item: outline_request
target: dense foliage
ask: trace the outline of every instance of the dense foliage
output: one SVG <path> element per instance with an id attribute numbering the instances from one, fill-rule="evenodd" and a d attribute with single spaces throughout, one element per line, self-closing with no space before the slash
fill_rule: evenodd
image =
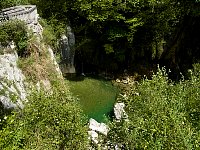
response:
<path id="1" fill-rule="evenodd" d="M 0 9 L 9 7 L 17 5 L 28 4 L 28 0 L 0 0 Z"/>
<path id="2" fill-rule="evenodd" d="M 0 120 L 0 126 L 3 121 L 3 126 L 1 126 L 0 134 L 0 149 L 56 149 L 85 149 L 87 144 L 87 130 L 83 116 L 79 106 L 70 95 L 64 87 L 56 87 L 55 84 L 53 90 L 48 92 L 42 90 L 33 92 L 28 99 L 30 101 L 26 104 L 24 109 L 16 112 L 13 112 L 12 115 L 6 115 L 3 120 Z"/>
<path id="3" fill-rule="evenodd" d="M 123 70 L 126 69 L 134 70 L 136 65 L 141 64 L 145 66 L 150 64 L 159 63 L 166 65 L 176 72 L 187 70 L 194 63 L 198 60 L 200 55 L 198 50 L 200 46 L 198 40 L 200 22 L 199 21 L 200 13 L 199 9 L 200 3 L 198 0 L 143 0 L 128 0 L 124 1 L 120 0 L 101 0 L 103 1 L 93 0 L 89 1 L 85 0 L 78 0 L 74 1 L 68 0 L 15 0 L 13 1 L 8 0 L 4 1 L 1 1 L 1 7 L 5 8 L 6 7 L 18 4 L 24 4 L 28 3 L 37 5 L 41 17 L 46 19 L 50 25 L 54 35 L 49 34 L 53 41 L 55 41 L 55 34 L 58 38 L 66 27 L 66 24 L 71 24 L 76 36 L 76 55 L 75 59 L 77 71 L 81 71 L 81 62 L 88 68 L 88 71 L 106 71 L 110 72 Z"/>
<path id="4" fill-rule="evenodd" d="M 198 59 L 199 53 L 196 49 L 200 47 L 198 43 L 199 25 L 199 1 L 194 0 L 190 1 L 175 0 L 164 0 L 160 1 L 154 0 L 128 0 L 124 1 L 118 0 L 104 0 L 100 1 L 96 0 L 89 1 L 85 0 L 69 1 L 71 0 L 60 0 L 56 1 L 52 0 L 31 0 L 31 3 L 37 4 L 40 13 L 43 18 L 46 18 L 55 30 L 59 30 L 70 22 L 75 32 L 77 41 L 76 56 L 77 70 L 79 69 L 82 62 L 93 71 L 97 68 L 103 70 L 108 70 L 109 72 L 127 69 L 135 69 L 134 66 L 138 64 L 143 64 L 162 63 L 172 68 L 172 70 L 182 71 L 187 68 Z M 192 28 L 192 34 L 190 31 Z"/>
<path id="5" fill-rule="evenodd" d="M 20 56 L 22 56 L 24 53 L 27 47 L 28 43 L 28 37 L 27 33 L 28 31 L 27 27 L 24 22 L 23 22 L 19 20 L 12 20 L 14 21 L 10 21 L 0 24 L 0 45 L 4 47 L 8 46 L 13 41 L 17 48 L 17 51 Z"/>
<path id="6" fill-rule="evenodd" d="M 0 24 L 0 45 L 3 51 L 13 42 L 16 46 L 16 50 L 20 57 L 18 63 L 19 66 L 27 77 L 27 81 L 31 84 L 46 78 L 51 81 L 51 86 L 49 91 L 40 87 L 40 90 L 30 89 L 29 94 L 28 101 L 25 105 L 24 109 L 22 110 L 17 109 L 11 112 L 6 111 L 0 102 L 0 149 L 77 149 L 86 149 L 88 142 L 87 127 L 87 123 L 78 103 L 75 98 L 72 98 L 68 88 L 63 84 L 63 80 L 56 76 L 57 73 L 50 57 L 47 53 L 47 48 L 50 47 L 40 46 L 44 43 L 37 43 L 39 42 L 38 38 L 32 35 L 31 31 L 29 32 L 24 22 L 18 20 L 14 20 L 6 22 Z M 51 27 L 47 25 L 46 26 L 44 20 L 42 24 L 45 28 L 43 35 L 43 42 L 48 45 L 53 45 L 53 41 L 55 44 L 55 39 L 52 35 Z M 13 6 L 17 4 L 24 4 L 20 1 L 0 1 L 3 8 Z"/>
<path id="7" fill-rule="evenodd" d="M 76 66 L 78 70 L 85 65 L 89 68 L 88 72 L 94 71 L 117 72 L 126 69 L 136 69 L 137 64 L 141 64 L 150 66 L 155 63 L 160 63 L 172 68 L 174 79 L 181 79 L 175 83 L 170 79 L 165 69 L 159 69 L 157 73 L 152 76 L 152 79 L 145 79 L 137 85 L 137 95 L 132 95 L 125 99 L 129 122 L 113 122 L 108 136 L 106 140 L 110 140 L 112 144 L 116 144 L 125 149 L 199 149 L 200 141 L 200 105 L 199 101 L 200 85 L 200 81 L 199 64 L 195 65 L 194 71 L 187 72 L 193 63 L 199 62 L 200 54 L 199 50 L 200 48 L 199 36 L 200 32 L 200 4 L 199 0 L 103 0 L 78 0 L 74 1 L 70 0 L 0 0 L 0 7 L 3 8 L 25 3 L 37 4 L 38 9 L 41 16 L 46 19 L 49 26 L 44 31 L 44 39 L 47 44 L 55 45 L 57 39 L 64 31 L 66 24 L 70 24 L 76 35 Z M 86 129 L 79 106 L 69 97 L 69 93 L 65 93 L 57 85 L 51 94 L 43 91 L 33 92 L 25 109 L 19 111 L 9 116 L 5 115 L 0 122 L 0 149 L 85 149 L 87 145 L 87 134 Z M 15 43 L 19 52 L 25 50 L 27 43 L 27 35 L 25 27 L 23 23 L 9 22 L 0 26 L 0 44 L 6 46 L 13 40 Z M 187 75 L 188 79 L 178 73 L 181 71 Z"/>
<path id="8" fill-rule="evenodd" d="M 146 79 L 141 82 L 137 87 L 137 91 L 140 95 L 133 95 L 123 101 L 127 104 L 127 110 L 129 117 L 129 122 L 114 123 L 111 131 L 109 137 L 112 142 L 121 146 L 127 149 L 199 149 L 200 143 L 200 122 L 199 117 L 200 109 L 199 105 L 200 81 L 200 73 L 199 64 L 196 64 L 194 72 L 190 72 L 191 78 L 190 80 L 186 80 L 182 79 L 179 83 L 174 83 L 169 79 L 165 69 L 160 69 L 154 76 L 153 74 L 152 80 Z"/>

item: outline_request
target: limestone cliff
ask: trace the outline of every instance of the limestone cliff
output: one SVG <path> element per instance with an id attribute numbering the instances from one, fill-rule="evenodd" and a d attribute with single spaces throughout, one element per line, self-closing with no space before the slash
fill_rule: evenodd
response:
<path id="1" fill-rule="evenodd" d="M 24 104 L 27 100 L 27 96 L 30 90 L 34 88 L 39 89 L 43 86 L 47 90 L 51 90 L 50 75 L 62 79 L 62 74 L 57 63 L 52 49 L 42 41 L 42 33 L 43 29 L 37 20 L 38 15 L 36 7 L 32 7 L 34 8 L 34 14 L 31 10 L 30 15 L 35 20 L 31 22 L 28 16 L 25 21 L 27 24 L 28 28 L 32 30 L 33 35 L 29 35 L 29 41 L 27 49 L 27 56 L 23 58 L 18 58 L 17 49 L 14 42 L 10 42 L 9 46 L 1 46 L 0 42 L 0 106 L 4 109 L 23 108 Z M 22 7 L 14 7 L 12 8 L 18 9 Z M 24 13 L 24 11 L 21 12 Z M 21 18 L 16 18 L 19 19 Z"/>
<path id="2" fill-rule="evenodd" d="M 8 109 L 13 108 L 18 106 L 18 107 L 22 108 L 23 106 L 23 101 L 27 100 L 26 99 L 27 94 L 26 93 L 24 81 L 25 78 L 21 70 L 17 67 L 17 63 L 18 57 L 16 53 L 9 53 L 11 54 L 6 54 L 0 55 L 0 89 L 1 93 L 0 97 L 0 101 L 3 105 L 3 107 Z"/>

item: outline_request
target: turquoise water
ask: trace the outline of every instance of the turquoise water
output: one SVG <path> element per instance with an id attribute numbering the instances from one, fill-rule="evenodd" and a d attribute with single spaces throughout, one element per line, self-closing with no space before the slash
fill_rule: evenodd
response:
<path id="1" fill-rule="evenodd" d="M 113 109 L 113 105 L 114 105 L 117 94 L 118 91 L 116 87 L 112 86 L 111 82 L 101 79 L 97 79 L 86 77 L 85 76 L 82 80 L 76 81 L 78 80 L 70 81 L 69 83 L 71 92 L 72 92 L 74 96 L 76 96 L 80 99 L 80 103 L 82 107 L 84 112 L 89 118 L 93 118 L 98 121 L 101 122 L 105 122 L 107 118 L 107 117 Z"/>

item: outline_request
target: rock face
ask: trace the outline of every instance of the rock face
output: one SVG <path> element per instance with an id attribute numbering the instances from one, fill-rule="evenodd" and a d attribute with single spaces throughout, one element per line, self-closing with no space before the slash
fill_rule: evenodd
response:
<path id="1" fill-rule="evenodd" d="M 128 117 L 124 109 L 125 105 L 124 103 L 116 103 L 114 107 L 114 113 L 117 120 L 119 121 L 123 119 L 127 119 Z"/>
<path id="2" fill-rule="evenodd" d="M 62 35 L 62 36 L 59 43 L 61 51 L 61 64 L 60 62 L 61 69 L 63 74 L 71 73 L 75 73 L 74 61 L 75 49 L 75 36 L 70 26 L 67 26 L 67 31 L 66 35 Z"/>
<path id="3" fill-rule="evenodd" d="M 50 57 L 53 63 L 58 74 L 60 78 L 63 78 L 62 73 L 57 62 L 52 49 L 51 48 L 50 46 L 48 49 L 48 51 L 50 55 Z"/>
<path id="4" fill-rule="evenodd" d="M 27 100 L 26 99 L 26 95 L 27 95 L 25 90 L 24 81 L 25 78 L 21 71 L 17 66 L 17 61 L 18 57 L 16 53 L 11 53 L 13 54 L 8 54 L 0 55 L 0 101 L 5 109 L 9 109 L 17 107 L 23 108 L 23 101 Z"/>
<path id="5" fill-rule="evenodd" d="M 24 84 L 24 80 L 25 78 L 21 71 L 17 66 L 18 55 L 15 51 L 15 46 L 14 42 L 10 42 L 10 44 L 6 47 L 2 47 L 0 43 L 0 107 L 2 106 L 6 109 L 10 109 L 18 107 L 23 108 L 23 104 L 26 100 L 27 95 Z M 37 37 L 36 41 L 42 45 L 36 45 L 36 46 L 38 50 L 43 49 L 47 49 L 48 52 L 50 56 L 51 61 L 52 61 L 58 76 L 63 79 L 62 73 L 56 61 L 53 51 L 50 47 L 42 47 L 43 45 L 41 43 L 43 29 L 41 25 L 39 24 L 38 19 L 39 16 L 37 12 L 37 7 L 34 5 L 19 5 L 21 6 L 17 6 L 4 9 L 0 12 L 0 19 L 4 16 L 8 16 L 8 20 L 0 20 L 0 24 L 9 20 L 16 19 L 18 19 L 24 21 L 27 25 L 29 29 L 31 29 L 36 36 Z M 40 85 L 44 86 L 46 90 L 47 91 L 51 91 L 51 85 L 49 80 L 41 80 L 37 85 L 36 83 L 36 88 L 40 89 Z M 71 45 L 74 45 L 75 41 L 71 40 L 69 41 L 72 44 L 67 44 L 72 47 Z M 71 29 L 69 33 L 70 35 L 67 37 L 71 37 L 73 40 L 73 34 L 71 35 Z"/>
<path id="6" fill-rule="evenodd" d="M 31 28 L 34 33 L 42 35 L 42 30 L 43 30 L 41 25 L 38 23 L 38 19 L 39 15 L 37 12 L 37 8 L 36 5 L 18 5 L 20 6 L 16 6 L 7 8 L 1 10 L 0 15 L 0 24 L 9 20 L 18 19 L 24 21 L 27 25 L 30 30 Z"/>

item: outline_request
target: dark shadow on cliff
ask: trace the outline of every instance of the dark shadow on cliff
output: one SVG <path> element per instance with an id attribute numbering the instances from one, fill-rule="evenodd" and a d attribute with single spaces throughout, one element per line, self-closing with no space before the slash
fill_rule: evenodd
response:
<path id="1" fill-rule="evenodd" d="M 76 82 L 81 81 L 82 81 L 86 78 L 90 78 L 95 79 L 101 81 L 110 81 L 112 78 L 109 76 L 103 75 L 99 74 L 101 75 L 89 73 L 83 74 L 78 73 L 76 74 L 70 74 L 64 75 L 64 77 L 66 80 L 73 81 L 78 81 Z"/>
<path id="2" fill-rule="evenodd" d="M 7 109 L 4 107 L 2 102 L 0 102 L 0 130 L 2 130 L 2 128 L 6 126 L 6 119 L 3 117 L 10 115 L 13 110 L 14 109 Z"/>
<path id="3" fill-rule="evenodd" d="M 84 75 L 76 74 L 67 74 L 63 77 L 67 80 L 74 81 L 83 81 L 85 77 Z"/>

